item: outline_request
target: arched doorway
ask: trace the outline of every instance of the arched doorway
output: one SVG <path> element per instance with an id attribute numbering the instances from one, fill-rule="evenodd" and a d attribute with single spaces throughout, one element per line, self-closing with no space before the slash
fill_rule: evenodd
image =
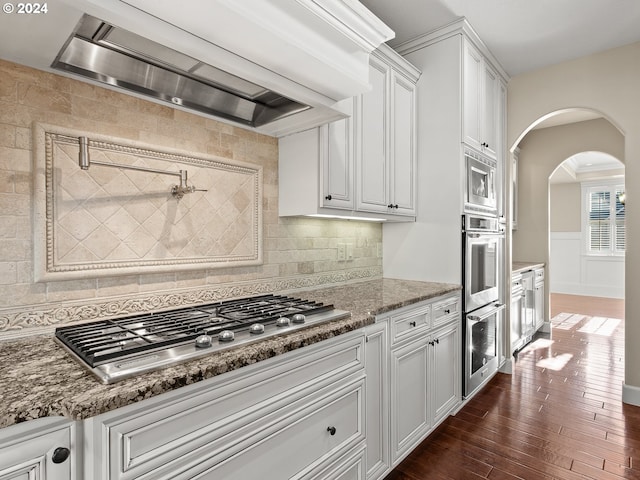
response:
<path id="1" fill-rule="evenodd" d="M 615 298 L 624 298 L 624 254 L 626 241 L 625 228 L 625 191 L 624 164 L 607 153 L 590 151 L 577 153 L 563 161 L 549 176 L 549 276 L 550 292 L 584 296 Z"/>
<path id="2" fill-rule="evenodd" d="M 532 124 L 510 151 L 518 150 L 518 176 L 517 187 L 513 194 L 517 195 L 518 215 L 518 228 L 508 236 L 507 262 L 537 262 L 544 263 L 546 267 L 546 279 L 550 278 L 550 272 L 552 268 L 549 241 L 550 228 L 549 177 L 565 160 L 576 154 L 586 151 L 594 151 L 603 152 L 620 159 L 624 159 L 625 138 L 617 127 L 597 111 L 580 109 L 556 111 L 554 115 L 545 115 Z M 550 281 L 545 283 L 545 330 L 550 327 Z"/>

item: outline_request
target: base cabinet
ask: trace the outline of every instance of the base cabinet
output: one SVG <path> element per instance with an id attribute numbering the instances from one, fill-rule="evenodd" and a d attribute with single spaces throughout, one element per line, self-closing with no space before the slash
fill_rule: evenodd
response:
<path id="1" fill-rule="evenodd" d="M 364 407 L 365 403 L 364 336 L 362 331 L 355 331 L 171 392 L 83 421 L 85 441 L 85 477 L 95 480 L 172 479 L 232 479 L 265 478 L 266 471 L 276 473 L 278 478 L 316 478 L 332 462 L 354 448 L 365 445 Z"/>
<path id="2" fill-rule="evenodd" d="M 366 394 L 366 473 L 367 479 L 383 478 L 390 468 L 389 445 L 389 353 L 389 328 L 388 321 L 384 320 L 369 326 L 365 330 L 366 337 L 365 348 Z"/>
<path id="3" fill-rule="evenodd" d="M 544 272 L 544 268 L 539 268 L 534 270 L 534 324 L 536 332 L 543 326 L 545 319 L 545 295 Z"/>
<path id="4" fill-rule="evenodd" d="M 461 326 L 455 321 L 433 333 L 431 341 L 431 385 L 432 424 L 436 424 L 448 416 L 451 411 L 459 405 L 461 396 Z"/>
<path id="5" fill-rule="evenodd" d="M 61 418 L 44 418 L 0 430 L 0 480 L 192 480 L 265 478 L 319 480 L 380 480 L 460 404 L 461 399 L 460 296 L 456 293 L 395 310 L 377 318 L 373 325 L 188 386 L 77 423 Z"/>
<path id="6" fill-rule="evenodd" d="M 382 318 L 377 321 L 389 321 L 392 330 L 390 353 L 390 433 L 391 467 L 395 466 L 461 403 L 461 332 L 460 299 L 458 294 L 404 308 L 389 314 L 388 319 Z"/>
<path id="7" fill-rule="evenodd" d="M 74 431 L 73 422 L 60 418 L 51 417 L 31 421 L 23 424 L 19 424 L 0 430 L 0 480 L 68 480 L 75 479 L 76 446 L 74 440 Z"/>

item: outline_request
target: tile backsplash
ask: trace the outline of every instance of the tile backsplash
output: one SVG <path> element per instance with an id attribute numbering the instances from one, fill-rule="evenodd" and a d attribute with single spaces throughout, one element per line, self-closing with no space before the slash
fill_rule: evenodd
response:
<path id="1" fill-rule="evenodd" d="M 278 290 L 284 291 L 382 276 L 382 261 L 378 254 L 382 240 L 382 225 L 374 223 L 320 219 L 278 217 L 277 139 L 217 121 L 64 77 L 0 60 L 0 338 L 37 332 L 57 324 L 169 307 Z M 263 264 L 209 269 L 99 277 L 88 275 L 72 280 L 36 282 L 34 278 L 34 170 L 32 141 L 34 122 L 58 125 L 66 128 L 155 145 L 160 149 L 174 149 L 215 156 L 259 166 L 263 169 L 262 223 Z M 337 261 L 338 243 L 353 244 L 354 259 L 346 261 Z"/>

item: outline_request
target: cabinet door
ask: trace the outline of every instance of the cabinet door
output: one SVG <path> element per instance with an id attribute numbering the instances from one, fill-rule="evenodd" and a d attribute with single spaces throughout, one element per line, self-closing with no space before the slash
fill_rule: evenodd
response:
<path id="1" fill-rule="evenodd" d="M 463 101 L 463 141 L 480 152 L 482 149 L 482 133 L 481 129 L 482 115 L 482 82 L 484 73 L 483 70 L 483 58 L 479 51 L 471 45 L 469 41 L 465 40 L 464 45 L 463 86 L 464 84 Z"/>
<path id="2" fill-rule="evenodd" d="M 365 359 L 366 383 L 366 405 L 365 409 L 366 419 L 366 465 L 367 479 L 381 478 L 388 470 L 390 466 L 389 457 L 389 433 L 388 424 L 389 400 L 388 387 L 389 383 L 388 352 L 389 339 L 388 330 L 388 321 L 384 320 L 366 328 Z"/>
<path id="3" fill-rule="evenodd" d="M 390 198 L 391 212 L 396 214 L 415 215 L 416 188 L 416 85 L 402 76 L 394 73 L 392 77 L 391 117 L 390 121 L 391 137 L 390 177 L 391 181 Z"/>
<path id="4" fill-rule="evenodd" d="M 388 93 L 388 85 L 390 73 L 389 67 L 371 56 L 370 65 L 370 81 L 372 85 L 372 90 L 358 97 L 358 125 L 359 137 L 357 141 L 358 148 L 357 159 L 357 209 L 362 211 L 381 212 L 387 213 L 389 200 L 388 144 L 387 111 L 389 102 Z"/>
<path id="5" fill-rule="evenodd" d="M 430 368 L 431 374 L 431 381 L 433 424 L 437 423 L 448 415 L 461 401 L 461 366 L 460 349 L 461 343 L 460 332 L 461 328 L 459 320 L 433 333 L 431 342 L 432 348 L 431 364 Z"/>
<path id="6" fill-rule="evenodd" d="M 544 322 L 544 311 L 545 307 L 544 290 L 544 283 L 537 283 L 534 290 L 534 300 L 535 308 L 534 306 L 535 324 L 535 330 L 539 329 L 543 326 Z"/>
<path id="7" fill-rule="evenodd" d="M 429 399 L 427 381 L 430 345 L 425 337 L 393 350 L 391 356 L 392 360 L 391 425 L 393 464 L 409 451 L 419 442 L 430 427 L 429 416 Z"/>
<path id="8" fill-rule="evenodd" d="M 320 127 L 320 157 L 322 173 L 321 177 L 322 181 L 321 196 L 319 203 L 320 207 L 340 208 L 352 210 L 354 206 L 354 185 L 353 178 L 354 146 L 353 115 Z M 350 106 L 353 111 L 353 99 Z"/>
<path id="9" fill-rule="evenodd" d="M 483 67 L 484 74 L 483 81 L 482 121 L 480 130 L 482 151 L 488 156 L 495 159 L 497 158 L 498 144 L 498 136 L 499 82 L 497 73 L 488 65 L 484 62 Z"/>
<path id="10" fill-rule="evenodd" d="M 71 450 L 71 428 L 67 426 L 57 430 L 40 433 L 34 430 L 29 433 L 22 439 L 17 435 L 5 442 L 0 435 L 0 480 L 68 480 L 72 479 L 71 456 L 58 462 L 53 462 L 53 455 L 57 448 Z M 19 430 L 23 425 L 17 425 L 6 430 L 4 434 Z M 39 419 L 31 422 L 42 424 Z"/>

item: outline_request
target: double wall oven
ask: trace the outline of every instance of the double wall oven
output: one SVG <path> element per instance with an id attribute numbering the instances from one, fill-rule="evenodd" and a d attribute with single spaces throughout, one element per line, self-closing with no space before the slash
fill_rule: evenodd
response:
<path id="1" fill-rule="evenodd" d="M 463 339 L 464 382 L 463 389 L 466 397 L 472 393 L 498 370 L 500 346 L 499 335 L 504 305 L 499 302 L 500 274 L 500 259 L 504 237 L 504 231 L 497 218 L 466 213 L 462 218 L 463 256 L 462 260 L 463 270 L 464 333 Z"/>

